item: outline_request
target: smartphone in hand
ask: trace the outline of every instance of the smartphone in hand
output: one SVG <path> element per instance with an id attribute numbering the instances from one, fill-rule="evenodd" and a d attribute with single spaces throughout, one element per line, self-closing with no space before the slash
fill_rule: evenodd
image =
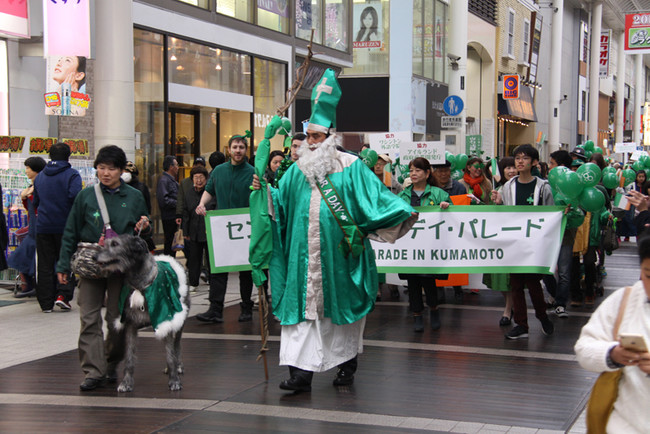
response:
<path id="1" fill-rule="evenodd" d="M 623 333 L 619 335 L 619 341 L 620 345 L 626 349 L 637 352 L 648 352 L 648 348 L 646 344 L 645 340 L 643 336 L 639 334 L 633 334 Z"/>

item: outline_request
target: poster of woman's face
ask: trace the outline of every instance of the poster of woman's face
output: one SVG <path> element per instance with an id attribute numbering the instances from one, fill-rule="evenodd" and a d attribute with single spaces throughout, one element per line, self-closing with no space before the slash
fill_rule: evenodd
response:
<path id="1" fill-rule="evenodd" d="M 86 66 L 87 58 L 79 56 L 58 56 L 47 58 L 47 88 L 44 96 L 45 108 L 45 113 L 49 115 L 76 116 L 84 116 L 90 102 L 90 98 L 86 91 Z"/>
<path id="2" fill-rule="evenodd" d="M 354 37 L 353 48 L 357 49 L 362 48 L 381 48 L 382 44 L 382 6 L 380 2 L 354 3 L 354 15 L 353 19 L 354 25 Z"/>

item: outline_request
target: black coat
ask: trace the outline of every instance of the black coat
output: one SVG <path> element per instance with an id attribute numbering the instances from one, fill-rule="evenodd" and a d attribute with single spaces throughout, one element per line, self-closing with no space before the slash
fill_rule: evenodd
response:
<path id="1" fill-rule="evenodd" d="M 189 237 L 191 241 L 200 242 L 207 242 L 207 237 L 205 223 L 205 217 L 196 214 L 195 210 L 199 203 L 203 193 L 204 189 L 197 191 L 193 186 L 189 189 L 184 189 L 182 196 L 182 202 L 178 202 L 182 207 L 182 227 L 184 236 Z M 214 198 L 206 205 L 206 210 L 214 210 L 216 207 L 216 202 Z"/>

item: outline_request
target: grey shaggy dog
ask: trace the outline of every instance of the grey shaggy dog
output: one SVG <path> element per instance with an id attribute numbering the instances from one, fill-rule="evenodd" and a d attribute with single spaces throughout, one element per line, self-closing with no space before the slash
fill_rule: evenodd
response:
<path id="1" fill-rule="evenodd" d="M 184 369 L 181 357 L 181 347 L 180 343 L 184 322 L 189 311 L 190 301 L 185 272 L 182 265 L 169 256 L 160 255 L 154 257 L 148 250 L 146 242 L 139 237 L 128 235 L 105 239 L 105 245 L 94 258 L 105 271 L 123 273 L 126 285 L 130 288 L 129 296 L 125 302 L 121 319 L 110 325 L 125 334 L 125 358 L 124 377 L 118 388 L 118 392 L 129 392 L 133 390 L 134 382 L 133 375 L 136 359 L 136 346 L 138 329 L 151 325 L 147 303 L 143 295 L 146 288 L 152 285 L 158 274 L 157 261 L 169 262 L 177 277 L 179 284 L 180 301 L 183 307 L 182 311 L 175 314 L 172 320 L 159 325 L 155 332 L 157 338 L 165 341 L 167 366 L 165 371 L 169 376 L 168 384 L 171 391 L 176 391 L 182 388 L 180 377 Z"/>

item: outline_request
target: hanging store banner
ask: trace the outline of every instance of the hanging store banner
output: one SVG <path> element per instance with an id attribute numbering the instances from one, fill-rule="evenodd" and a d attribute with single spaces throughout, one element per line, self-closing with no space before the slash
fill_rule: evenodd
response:
<path id="1" fill-rule="evenodd" d="M 626 54 L 637 53 L 643 54 L 646 53 L 650 53 L 650 13 L 634 13 L 625 15 L 625 50 Z"/>
<path id="2" fill-rule="evenodd" d="M 394 273 L 471 273 L 553 273 L 556 267 L 566 220 L 562 206 L 454 206 L 446 210 L 435 207 L 419 207 L 419 219 L 409 232 L 394 244 L 371 242 L 379 272 Z M 248 259 L 251 229 L 248 209 L 231 209 L 232 210 L 209 211 L 206 217 L 211 273 L 250 270 Z"/>
<path id="3" fill-rule="evenodd" d="M 383 30 L 382 5 L 380 1 L 372 2 L 354 3 L 353 30 L 353 49 L 381 48 L 383 39 L 382 28 Z"/>
<path id="4" fill-rule="evenodd" d="M 23 147 L 25 140 L 25 136 L 0 136 L 0 152 L 11 153 L 18 153 L 22 152 Z"/>
<path id="5" fill-rule="evenodd" d="M 90 57 L 90 19 L 89 6 L 90 0 L 43 0 L 44 20 L 44 56 L 75 56 Z"/>
<path id="6" fill-rule="evenodd" d="M 286 0 L 257 0 L 257 4 L 259 9 L 265 10 L 270 12 L 286 18 L 289 17 L 289 2 Z"/>
<path id="7" fill-rule="evenodd" d="M 62 142 L 67 144 L 70 148 L 71 152 L 71 156 L 89 156 L 89 149 L 88 140 L 84 139 L 80 139 L 62 138 Z"/>
<path id="8" fill-rule="evenodd" d="M 610 75 L 609 66 L 610 68 L 611 42 L 611 37 L 612 33 L 611 29 L 601 31 L 600 49 L 599 68 L 599 76 L 604 79 Z"/>
<path id="9" fill-rule="evenodd" d="M 51 146 L 59 140 L 55 137 L 31 137 L 30 140 L 30 154 L 48 154 Z"/>
<path id="10" fill-rule="evenodd" d="M 406 165 L 416 158 L 421 157 L 425 158 L 432 164 L 443 164 L 445 160 L 445 149 L 443 141 L 431 141 L 429 142 L 401 142 L 399 147 L 400 163 Z"/>
<path id="11" fill-rule="evenodd" d="M 86 90 L 87 79 L 86 68 L 87 58 L 79 56 L 47 57 L 47 89 L 44 95 L 45 115 L 76 116 L 85 116 L 87 110 L 89 106 L 91 99 Z"/>
<path id="12" fill-rule="evenodd" d="M 16 0 L 0 0 L 0 36 L 9 36 L 25 38 L 30 38 L 29 13 L 29 0 L 24 0 L 20 1 Z"/>

